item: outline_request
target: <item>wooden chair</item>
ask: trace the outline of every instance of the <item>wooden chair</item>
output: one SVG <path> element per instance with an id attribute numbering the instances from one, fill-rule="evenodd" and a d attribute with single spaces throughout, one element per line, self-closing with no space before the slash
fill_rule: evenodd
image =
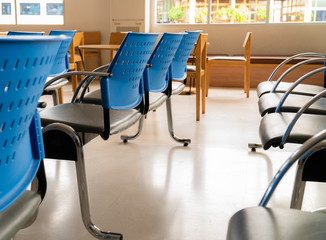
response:
<path id="1" fill-rule="evenodd" d="M 243 45 L 244 49 L 244 55 L 243 57 L 231 56 L 217 56 L 208 58 L 207 63 L 207 71 L 208 71 L 206 80 L 206 84 L 207 88 L 206 91 L 206 95 L 208 95 L 208 89 L 210 78 L 210 70 L 211 66 L 243 66 L 244 68 L 244 90 L 246 94 L 247 97 L 249 97 L 250 83 L 250 67 L 251 45 L 251 39 L 252 33 L 248 32 L 246 35 Z"/>
<path id="2" fill-rule="evenodd" d="M 78 48 L 79 45 L 84 45 L 84 33 L 82 32 L 76 32 L 76 33 L 70 46 L 70 54 L 69 58 L 70 66 L 69 70 L 72 71 L 77 71 L 78 69 L 78 62 L 81 66 L 81 70 L 85 70 L 83 65 L 83 61 L 82 56 L 84 56 L 84 50 L 81 50 L 82 57 L 80 54 Z M 77 76 L 73 76 L 71 80 L 72 82 L 72 90 L 75 91 L 77 87 L 77 84 L 78 80 Z"/>
<path id="3" fill-rule="evenodd" d="M 98 59 L 98 65 L 100 66 L 102 65 L 101 60 L 101 51 L 99 50 L 88 50 L 83 53 L 84 59 L 87 57 L 89 58 L 89 69 L 91 72 L 94 68 L 93 67 L 93 57 L 97 57 Z M 84 32 L 84 43 L 87 44 L 100 44 L 101 42 L 101 33 L 99 32 Z"/>
<path id="4" fill-rule="evenodd" d="M 127 34 L 127 32 L 111 32 L 110 37 L 109 44 L 120 45 L 123 40 Z M 113 58 L 115 53 L 113 52 L 115 51 L 111 51 L 110 54 L 110 62 L 111 62 Z"/>
<path id="5" fill-rule="evenodd" d="M 206 69 L 207 47 L 207 34 L 205 33 L 200 33 L 194 50 L 195 56 L 195 65 L 188 65 L 187 68 L 187 77 L 194 78 L 195 78 L 196 86 L 196 120 L 199 121 L 200 119 L 200 99 L 201 99 L 202 103 L 202 113 L 205 113 L 206 97 Z M 200 97 L 200 89 L 202 90 L 202 94 L 201 98 Z"/>

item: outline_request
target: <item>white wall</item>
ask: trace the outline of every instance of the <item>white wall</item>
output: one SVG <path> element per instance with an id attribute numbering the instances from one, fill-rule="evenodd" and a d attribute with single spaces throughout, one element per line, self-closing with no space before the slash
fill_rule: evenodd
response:
<path id="1" fill-rule="evenodd" d="M 186 30 L 195 30 L 199 29 L 208 33 L 208 40 L 210 44 L 208 48 L 208 53 L 214 54 L 218 53 L 235 54 L 243 53 L 242 43 L 244 39 L 246 32 L 250 31 L 253 33 L 252 38 L 252 54 L 259 55 L 288 55 L 295 54 L 299 52 L 313 51 L 326 53 L 326 23 L 321 24 L 235 24 L 229 25 L 225 24 L 221 25 L 193 25 L 189 26 L 177 25 L 173 26 L 169 25 L 151 24 L 151 31 L 156 32 L 163 32 L 170 31 L 174 32 Z"/>
<path id="2" fill-rule="evenodd" d="M 102 35 L 102 42 L 108 42 L 110 31 L 110 9 L 109 5 L 111 0 L 91 0 L 93 1 L 85 0 L 64 0 L 64 25 L 0 25 L 0 31 L 16 30 L 29 31 L 44 31 L 47 33 L 52 30 L 60 30 L 64 29 L 67 30 L 76 29 L 80 31 L 100 31 Z"/>

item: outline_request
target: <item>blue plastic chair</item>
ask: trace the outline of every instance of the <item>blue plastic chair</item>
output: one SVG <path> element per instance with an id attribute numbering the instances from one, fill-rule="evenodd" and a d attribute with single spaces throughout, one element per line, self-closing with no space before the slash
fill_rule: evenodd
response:
<path id="1" fill-rule="evenodd" d="M 41 162 L 44 157 L 44 152 L 41 128 L 39 116 L 36 110 L 38 100 L 41 95 L 47 77 L 49 73 L 62 40 L 61 38 L 30 36 L 6 36 L 0 38 L 0 143 L 1 148 L 0 157 L 0 239 L 10 239 L 33 216 L 44 196 L 46 187 L 43 167 L 39 168 Z M 31 189 L 36 191 L 25 191 L 34 178 L 39 169 L 38 175 L 40 183 L 39 189 Z"/>
<path id="2" fill-rule="evenodd" d="M 60 74 L 61 74 L 65 73 L 69 71 L 69 56 L 68 51 L 71 44 L 73 38 L 77 30 L 53 30 L 48 34 L 51 36 L 58 36 L 63 35 L 69 37 L 64 41 L 62 43 L 59 51 L 49 75 L 47 81 L 49 81 L 54 77 Z M 43 94 L 52 95 L 54 105 L 56 105 L 60 103 L 63 103 L 63 98 L 62 87 L 70 82 L 65 78 L 61 78 L 63 79 L 58 80 L 54 83 L 50 85 L 44 90 Z"/>
<path id="3" fill-rule="evenodd" d="M 149 60 L 148 65 L 145 71 L 144 75 L 145 97 L 145 114 L 149 111 L 155 110 L 164 103 L 166 103 L 167 113 L 168 127 L 170 135 L 174 140 L 187 146 L 191 141 L 190 139 L 182 139 L 178 137 L 174 134 L 173 125 L 171 101 L 171 91 L 172 81 L 171 77 L 172 66 L 171 64 L 174 59 L 182 41 L 186 37 L 187 33 L 164 33 L 162 37 L 158 43 Z M 138 132 L 132 136 L 128 136 L 124 135 L 120 137 L 125 143 L 129 140 L 134 139 L 139 136 L 142 131 L 143 127 L 143 117 L 139 122 Z"/>
<path id="4" fill-rule="evenodd" d="M 23 36 L 28 35 L 33 35 L 33 36 L 37 35 L 41 36 L 44 35 L 44 32 L 37 32 L 21 31 L 8 31 L 7 36 L 14 35 L 25 35 Z"/>
<path id="5" fill-rule="evenodd" d="M 142 116 L 144 87 L 142 79 L 145 68 L 157 39 L 158 34 L 133 33 L 128 33 L 116 54 L 106 73 L 100 72 L 69 72 L 57 77 L 70 76 L 74 74 L 79 74 L 93 76 L 102 76 L 100 82 L 102 98 L 102 105 L 88 104 L 79 103 L 79 99 L 73 99 L 71 103 L 67 103 L 47 108 L 40 112 L 43 131 L 46 157 L 55 159 L 72 160 L 76 162 L 76 167 L 83 222 L 86 228 L 94 237 L 99 238 L 122 239 L 122 235 L 118 233 L 103 231 L 93 224 L 90 215 L 90 211 L 83 153 L 83 146 L 99 134 L 105 141 L 110 135 L 118 133 L 137 123 Z M 87 76 L 79 85 L 76 91 L 79 91 L 83 86 L 88 87 Z"/>

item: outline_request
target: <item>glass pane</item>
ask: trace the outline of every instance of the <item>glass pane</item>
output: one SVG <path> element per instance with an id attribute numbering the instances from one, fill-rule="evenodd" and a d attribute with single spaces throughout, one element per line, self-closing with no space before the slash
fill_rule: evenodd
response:
<path id="1" fill-rule="evenodd" d="M 40 3 L 20 3 L 20 14 L 23 15 L 40 15 Z"/>
<path id="2" fill-rule="evenodd" d="M 321 10 L 323 11 L 316 11 L 316 21 L 326 21 L 326 10 Z"/>
<path id="3" fill-rule="evenodd" d="M 211 8 L 211 23 L 245 23 L 266 22 L 266 12 L 267 0 L 238 0 L 228 1 L 220 0 L 216 0 L 212 1 Z"/>
<path id="4" fill-rule="evenodd" d="M 55 3 L 47 3 L 47 15 L 63 15 L 63 4 Z"/>
<path id="5" fill-rule="evenodd" d="M 2 3 L 1 8 L 2 6 L 2 15 L 11 15 L 11 3 Z"/>

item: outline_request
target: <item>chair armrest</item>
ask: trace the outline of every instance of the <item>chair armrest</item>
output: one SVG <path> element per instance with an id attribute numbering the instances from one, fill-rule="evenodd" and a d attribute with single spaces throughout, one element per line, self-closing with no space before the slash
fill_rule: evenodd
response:
<path id="1" fill-rule="evenodd" d="M 291 166 L 297 161 L 302 159 L 306 157 L 307 154 L 311 154 L 313 152 L 317 151 L 326 146 L 326 141 L 322 141 L 326 138 L 326 129 L 325 129 L 312 137 L 308 140 L 287 159 L 279 169 L 270 183 L 261 200 L 259 204 L 259 206 L 266 207 L 266 206 L 275 190 L 281 180 Z"/>
<path id="2" fill-rule="evenodd" d="M 276 108 L 275 112 L 280 112 L 280 110 L 285 101 L 289 95 L 293 90 L 296 87 L 306 79 L 320 72 L 325 71 L 326 71 L 326 67 L 323 67 L 316 69 L 304 75 L 297 80 L 293 83 L 291 85 L 284 94 L 281 99 L 277 107 Z"/>
<path id="3" fill-rule="evenodd" d="M 294 55 L 288 58 L 278 65 L 271 74 L 267 81 L 271 81 L 278 70 L 283 66 L 292 60 L 299 57 L 306 56 L 324 57 L 326 57 L 326 54 L 316 53 L 299 53 L 301 54 Z"/>
<path id="4" fill-rule="evenodd" d="M 311 59 L 305 60 L 296 64 L 288 69 L 279 77 L 274 86 L 271 92 L 275 92 L 277 88 L 280 83 L 285 77 L 286 76 L 295 69 L 303 65 L 310 64 L 308 63 L 321 62 L 326 62 L 326 58 L 318 58 L 314 59 Z"/>
<path id="5" fill-rule="evenodd" d="M 325 90 L 321 92 L 313 97 L 302 107 L 299 110 L 296 114 L 287 128 L 285 133 L 282 138 L 280 145 L 280 148 L 283 148 L 284 145 L 294 126 L 297 121 L 307 108 L 317 101 L 319 99 L 324 96 L 326 96 L 326 88 Z"/>

